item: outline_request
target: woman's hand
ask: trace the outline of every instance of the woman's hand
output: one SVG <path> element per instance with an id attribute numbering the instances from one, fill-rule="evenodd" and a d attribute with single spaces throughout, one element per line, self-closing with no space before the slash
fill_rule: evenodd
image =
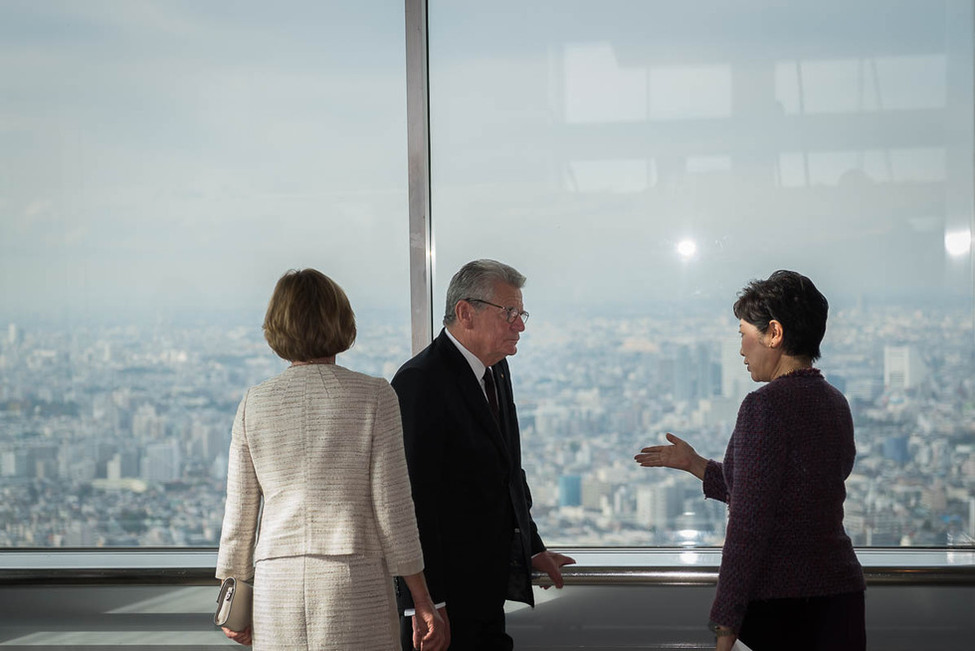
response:
<path id="1" fill-rule="evenodd" d="M 249 626 L 242 631 L 234 631 L 226 627 L 221 627 L 226 636 L 233 641 L 246 646 L 251 646 L 252 642 L 251 633 L 251 627 Z"/>
<path id="2" fill-rule="evenodd" d="M 446 608 L 437 609 L 428 591 L 424 574 L 420 571 L 414 574 L 401 576 L 407 585 L 413 600 L 415 613 L 412 618 L 413 632 L 413 646 L 415 650 L 430 651 L 439 651 L 446 650 L 450 644 L 450 631 Z"/>
<path id="3" fill-rule="evenodd" d="M 693 447 L 681 439 L 668 432 L 665 437 L 672 444 L 668 445 L 651 446 L 643 448 L 640 454 L 635 455 L 634 459 L 643 467 L 667 467 L 686 471 L 703 480 L 707 464 L 707 460 L 696 453 Z"/>
<path id="4" fill-rule="evenodd" d="M 726 635 L 717 637 L 715 651 L 731 651 L 737 640 L 737 635 Z"/>
<path id="5" fill-rule="evenodd" d="M 417 605 L 412 619 L 413 627 L 413 648 L 422 651 L 444 651 L 449 647 L 450 641 L 449 624 L 447 618 L 446 608 L 438 609 L 434 608 L 432 604 L 428 602 L 421 605 Z"/>

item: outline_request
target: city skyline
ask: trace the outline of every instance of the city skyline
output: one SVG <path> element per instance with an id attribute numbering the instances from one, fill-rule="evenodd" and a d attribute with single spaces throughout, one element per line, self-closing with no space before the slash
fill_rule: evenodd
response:
<path id="1" fill-rule="evenodd" d="M 217 543 L 231 419 L 243 389 L 281 371 L 287 363 L 275 357 L 258 332 L 246 327 L 99 328 L 33 332 L 8 324 L 0 345 L 0 539 L 13 546 L 138 545 L 208 546 Z M 753 388 L 738 354 L 732 318 L 715 314 L 694 316 L 681 331 L 664 318 L 605 316 L 568 322 L 535 319 L 511 365 L 524 442 L 524 463 L 534 498 L 533 514 L 547 540 L 556 545 L 719 545 L 723 534 L 724 506 L 705 502 L 698 486 L 680 473 L 637 467 L 631 455 L 669 430 L 691 442 L 703 455 L 721 459 L 742 394 Z M 887 308 L 853 309 L 833 314 L 820 369 L 850 399 L 857 430 L 858 460 L 848 483 L 847 528 L 857 545 L 972 545 L 975 537 L 975 359 L 971 332 L 954 311 L 926 312 Z M 367 327 L 361 347 L 339 357 L 338 364 L 388 379 L 409 355 L 408 325 L 388 323 Z"/>

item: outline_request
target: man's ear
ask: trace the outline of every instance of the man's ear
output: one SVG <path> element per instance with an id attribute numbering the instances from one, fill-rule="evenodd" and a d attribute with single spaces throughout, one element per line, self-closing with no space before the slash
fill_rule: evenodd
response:
<path id="1" fill-rule="evenodd" d="M 457 302 L 454 309 L 456 320 L 463 328 L 468 329 L 472 327 L 474 308 L 468 301 L 462 300 Z"/>
<path id="2" fill-rule="evenodd" d="M 778 348 L 782 345 L 784 338 L 784 328 L 780 321 L 774 320 L 770 321 L 765 333 L 766 343 L 770 348 Z"/>

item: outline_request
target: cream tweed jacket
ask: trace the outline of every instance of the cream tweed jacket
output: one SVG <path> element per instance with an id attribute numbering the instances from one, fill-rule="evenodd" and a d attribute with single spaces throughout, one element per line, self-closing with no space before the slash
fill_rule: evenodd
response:
<path id="1" fill-rule="evenodd" d="M 226 506 L 217 563 L 217 578 L 233 577 L 248 580 L 254 576 L 254 563 L 267 558 L 306 555 L 348 555 L 383 558 L 391 575 L 408 575 L 422 571 L 423 564 L 404 451 L 400 415 L 396 394 L 385 379 L 363 375 L 333 364 L 289 366 L 283 373 L 248 390 L 239 406 L 234 421 L 229 459 Z"/>

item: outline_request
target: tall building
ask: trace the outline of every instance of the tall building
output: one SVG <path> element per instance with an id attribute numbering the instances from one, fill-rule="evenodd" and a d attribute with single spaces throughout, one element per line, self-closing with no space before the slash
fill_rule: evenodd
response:
<path id="1" fill-rule="evenodd" d="M 704 342 L 699 342 L 693 346 L 682 345 L 677 348 L 673 371 L 673 392 L 676 400 L 683 401 L 703 400 L 710 398 L 714 395 L 718 372 L 712 358 L 709 346 Z"/>
<path id="2" fill-rule="evenodd" d="M 696 393 L 694 385 L 694 370 L 691 355 L 690 346 L 682 345 L 677 348 L 675 358 L 673 364 L 673 378 L 672 376 L 674 398 L 679 401 L 690 401 L 696 397 Z"/>
<path id="3" fill-rule="evenodd" d="M 882 447 L 884 457 L 897 463 L 902 464 L 906 463 L 910 458 L 909 449 L 909 438 L 905 435 L 895 435 L 884 438 Z"/>
<path id="4" fill-rule="evenodd" d="M 28 450 L 18 449 L 20 450 L 10 450 L 0 453 L 0 476 L 7 477 L 24 477 L 29 476 L 32 457 Z"/>
<path id="5" fill-rule="evenodd" d="M 901 392 L 918 386 L 927 375 L 927 368 L 915 347 L 911 346 L 884 346 L 884 387 L 886 391 L 895 392 Z"/>
<path id="6" fill-rule="evenodd" d="M 659 532 L 666 530 L 674 518 L 682 513 L 683 507 L 683 488 L 676 483 L 675 478 L 671 477 L 652 485 L 640 487 L 637 491 L 637 509 L 636 518 L 639 524 L 648 527 L 653 527 Z"/>
<path id="7" fill-rule="evenodd" d="M 753 383 L 744 365 L 740 352 L 740 343 L 737 336 L 733 336 L 722 341 L 721 348 L 721 396 L 730 399 L 734 402 L 740 402 L 753 388 Z"/>
<path id="8" fill-rule="evenodd" d="M 146 446 L 144 456 L 142 460 L 142 478 L 150 483 L 162 483 L 171 482 L 179 479 L 181 470 L 181 454 L 176 440 L 162 443 L 153 443 Z"/>
<path id="9" fill-rule="evenodd" d="M 572 506 L 580 506 L 582 503 L 582 485 L 581 476 L 576 474 L 562 475 L 559 479 L 559 504 L 561 507 Z"/>

